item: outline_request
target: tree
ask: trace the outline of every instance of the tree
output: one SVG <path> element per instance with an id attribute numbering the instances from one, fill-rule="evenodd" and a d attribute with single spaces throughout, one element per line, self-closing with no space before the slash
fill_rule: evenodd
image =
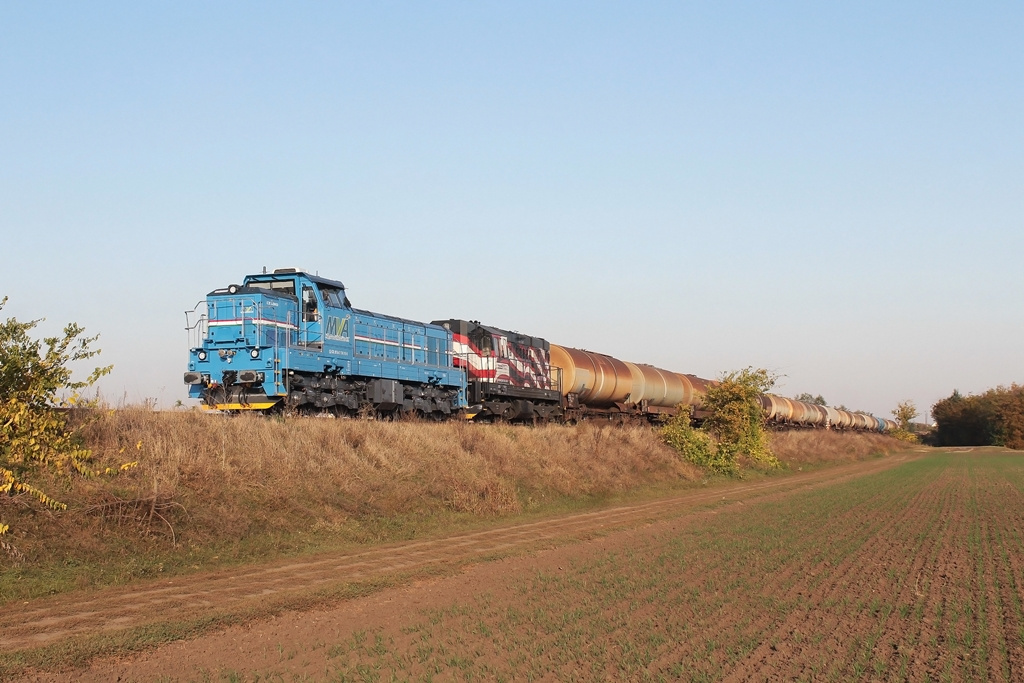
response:
<path id="1" fill-rule="evenodd" d="M 937 444 L 949 446 L 987 445 L 992 443 L 993 437 L 994 408 L 989 402 L 978 396 L 963 396 L 958 390 L 954 390 L 951 396 L 941 400 L 932 406 L 932 414 L 937 426 L 935 435 Z"/>
<path id="2" fill-rule="evenodd" d="M 12 496 L 20 494 L 31 495 L 52 509 L 65 509 L 64 505 L 27 481 L 33 469 L 47 467 L 64 474 L 74 472 L 94 474 L 87 466 L 92 453 L 79 444 L 68 426 L 66 415 L 55 408 L 74 406 L 80 402 L 80 392 L 111 371 L 112 366 L 96 367 L 84 381 L 72 381 L 71 363 L 88 360 L 101 353 L 92 347 L 98 336 L 85 337 L 83 328 L 72 322 L 63 329 L 63 336 L 34 339 L 29 335 L 41 320 L 22 322 L 9 317 L 0 327 L 0 492 Z M 0 535 L 8 531 L 8 526 L 0 521 Z M 8 300 L 5 296 L 0 302 L 0 311 Z"/>
<path id="3" fill-rule="evenodd" d="M 935 441 L 938 445 L 994 445 L 1017 449 L 1024 449 L 1024 386 L 1013 385 L 1009 387 L 999 386 L 980 395 L 964 396 L 955 390 L 951 396 L 941 400 L 932 406 L 932 414 L 936 422 Z"/>
<path id="4" fill-rule="evenodd" d="M 898 404 L 891 412 L 897 423 L 898 428 L 903 431 L 910 431 L 911 420 L 919 414 L 912 400 L 907 400 Z"/>
<path id="5" fill-rule="evenodd" d="M 828 405 L 825 399 L 820 395 L 814 396 L 806 392 L 800 394 L 795 397 L 795 400 L 815 405 L 824 406 Z"/>

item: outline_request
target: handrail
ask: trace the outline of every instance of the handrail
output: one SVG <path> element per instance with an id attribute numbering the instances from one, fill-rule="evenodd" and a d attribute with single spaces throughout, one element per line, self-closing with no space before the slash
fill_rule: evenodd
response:
<path id="1" fill-rule="evenodd" d="M 186 321 L 186 325 L 185 329 L 187 333 L 190 348 L 194 348 L 198 347 L 202 344 L 202 340 L 208 336 L 208 316 L 206 311 L 199 312 L 199 308 L 207 302 L 201 300 L 190 310 L 185 310 Z M 192 314 L 197 316 L 194 323 L 191 318 Z"/>

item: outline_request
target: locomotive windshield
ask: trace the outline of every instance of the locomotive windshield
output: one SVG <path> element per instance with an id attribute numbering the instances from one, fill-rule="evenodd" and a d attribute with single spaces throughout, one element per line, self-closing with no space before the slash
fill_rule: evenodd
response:
<path id="1" fill-rule="evenodd" d="M 470 339 L 477 347 L 482 354 L 489 355 L 493 348 L 492 341 L 492 337 L 490 333 L 482 327 L 478 327 L 470 333 Z"/>
<path id="2" fill-rule="evenodd" d="M 339 308 L 351 306 L 345 294 L 343 289 L 322 285 L 318 285 L 325 304 L 332 307 Z"/>

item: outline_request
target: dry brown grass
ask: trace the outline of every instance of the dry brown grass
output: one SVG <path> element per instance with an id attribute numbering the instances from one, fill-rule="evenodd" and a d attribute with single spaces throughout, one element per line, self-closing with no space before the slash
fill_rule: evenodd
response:
<path id="1" fill-rule="evenodd" d="M 211 501 L 237 496 L 254 496 L 272 506 L 291 508 L 335 507 L 347 516 L 362 511 L 391 514 L 443 508 L 482 516 L 520 512 L 525 501 L 516 493 L 577 497 L 625 490 L 646 483 L 698 477 L 697 470 L 678 460 L 648 428 L 618 429 L 588 426 L 494 427 L 463 423 L 389 422 L 319 419 L 276 420 L 254 416 L 227 418 L 193 412 L 167 413 L 132 410 L 113 412 L 84 430 L 85 439 L 97 452 L 113 453 L 142 441 L 141 468 L 130 476 L 140 490 L 179 492 L 189 490 Z"/>
<path id="2" fill-rule="evenodd" d="M 267 543 L 266 538 L 285 539 L 267 552 L 310 545 L 312 537 L 341 537 L 353 541 L 384 540 L 387 525 L 415 525 L 415 520 L 460 513 L 476 517 L 510 515 L 537 507 L 606 495 L 649 485 L 701 479 L 702 473 L 663 444 L 652 429 L 549 425 L 544 427 L 490 426 L 467 423 L 381 422 L 308 418 L 286 420 L 256 416 L 227 417 L 196 412 L 156 412 L 143 409 L 124 409 L 100 413 L 81 428 L 82 437 L 104 466 L 138 459 L 139 466 L 112 479 L 73 480 L 71 487 L 56 478 L 47 483 L 70 508 L 56 515 L 34 507 L 5 505 L 0 512 L 17 532 L 16 543 L 31 564 L 71 557 L 195 552 L 240 542 Z"/>
<path id="3" fill-rule="evenodd" d="M 849 432 L 840 432 L 833 430 L 800 430 L 779 431 L 770 433 L 770 446 L 780 461 L 790 465 L 816 464 L 845 461 L 855 461 L 886 454 L 907 448 L 907 444 L 892 437 L 877 433 Z"/>

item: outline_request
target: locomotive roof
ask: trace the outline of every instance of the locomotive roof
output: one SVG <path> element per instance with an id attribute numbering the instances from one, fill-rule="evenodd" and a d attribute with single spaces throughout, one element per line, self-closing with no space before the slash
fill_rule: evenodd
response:
<path id="1" fill-rule="evenodd" d="M 331 287 L 335 287 L 344 290 L 345 288 L 344 284 L 339 281 L 332 280 L 318 276 L 305 273 L 303 274 L 318 285 L 325 285 Z"/>
<path id="2" fill-rule="evenodd" d="M 317 284 L 338 288 L 345 290 L 345 286 L 342 282 L 326 278 L 297 269 L 278 269 L 270 273 L 265 273 L 253 274 L 246 276 L 246 279 L 254 279 L 261 280 L 265 278 L 272 280 L 290 276 L 300 275 L 305 277 Z"/>
<path id="3" fill-rule="evenodd" d="M 545 339 L 481 324 L 479 321 L 467 321 L 459 319 L 450 319 L 448 320 L 435 320 L 432 324 L 448 327 L 458 333 L 465 335 L 476 329 L 482 329 L 493 336 L 505 337 L 514 342 L 533 347 L 549 350 L 550 344 Z"/>
<path id="4" fill-rule="evenodd" d="M 445 329 L 435 323 L 428 323 L 399 317 L 375 312 L 363 309 L 352 308 L 351 310 L 355 313 L 393 321 L 428 328 Z"/>
<path id="5" fill-rule="evenodd" d="M 253 274 L 246 277 L 246 280 L 267 281 L 279 280 L 285 277 L 289 277 L 298 275 L 307 278 L 316 284 L 346 290 L 342 282 L 315 275 L 302 270 L 289 268 L 290 269 L 277 269 L 270 273 Z M 355 313 L 417 326 L 439 328 L 440 326 L 433 324 L 379 313 L 363 309 L 352 308 L 350 309 Z"/>

